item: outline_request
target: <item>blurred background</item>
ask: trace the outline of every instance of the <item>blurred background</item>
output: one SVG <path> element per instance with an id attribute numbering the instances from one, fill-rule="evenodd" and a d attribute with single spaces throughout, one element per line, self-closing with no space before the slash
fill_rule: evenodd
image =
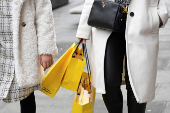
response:
<path id="1" fill-rule="evenodd" d="M 57 39 L 57 45 L 59 50 L 59 54 L 54 56 L 54 61 L 57 61 L 64 52 L 71 46 L 73 42 L 78 42 L 78 39 L 75 37 L 81 13 L 83 6 L 84 0 L 51 0 L 53 8 L 53 14 L 55 22 L 55 27 Z M 146 113 L 170 113 L 170 23 L 169 21 L 165 28 L 160 29 L 160 47 L 158 63 L 158 74 L 156 88 L 156 97 L 154 101 L 148 103 L 147 110 L 146 108 Z M 53 99 L 38 91 L 35 92 L 37 107 L 37 113 L 72 113 L 72 104 L 74 97 L 74 92 L 62 88 L 61 87 L 59 91 L 56 95 L 54 99 Z M 3 102 L 0 102 L 0 113 L 19 113 L 20 111 L 20 106 L 19 102 L 11 103 L 12 104 L 7 104 Z M 96 98 L 95 111 L 94 113 L 108 113 L 102 99 L 101 94 L 97 94 Z M 126 85 L 122 85 L 122 90 L 124 97 L 124 106 L 123 113 L 127 113 Z M 90 55 L 90 41 L 87 41 L 88 52 Z"/>

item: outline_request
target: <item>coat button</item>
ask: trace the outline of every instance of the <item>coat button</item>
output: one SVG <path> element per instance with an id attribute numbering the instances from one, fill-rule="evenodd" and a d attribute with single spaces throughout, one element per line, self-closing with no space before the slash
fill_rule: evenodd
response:
<path id="1" fill-rule="evenodd" d="M 26 26 L 26 23 L 24 22 L 23 21 L 21 25 L 24 27 Z"/>
<path id="2" fill-rule="evenodd" d="M 131 12 L 130 15 L 132 18 L 134 16 L 134 12 Z"/>

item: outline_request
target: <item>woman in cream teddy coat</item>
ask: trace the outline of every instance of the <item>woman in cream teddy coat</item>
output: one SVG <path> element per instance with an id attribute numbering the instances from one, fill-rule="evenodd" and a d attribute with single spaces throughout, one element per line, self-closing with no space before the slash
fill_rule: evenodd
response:
<path id="1" fill-rule="evenodd" d="M 56 35 L 54 29 L 54 23 L 52 11 L 51 0 L 0 0 L 0 4 L 2 8 L 0 10 L 1 15 L 0 19 L 1 19 L 0 39 L 1 49 L 0 72 L 0 99 L 6 102 L 12 102 L 20 100 L 21 102 L 21 112 L 24 113 L 28 112 L 31 113 L 35 113 L 35 100 L 33 92 L 41 88 L 39 83 L 42 81 L 44 75 L 44 71 L 53 64 L 53 60 L 52 55 L 57 55 L 58 51 L 56 44 Z"/>

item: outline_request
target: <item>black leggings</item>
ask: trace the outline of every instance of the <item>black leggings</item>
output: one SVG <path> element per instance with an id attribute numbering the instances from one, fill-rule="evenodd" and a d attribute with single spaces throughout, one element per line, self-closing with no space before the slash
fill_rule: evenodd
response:
<path id="1" fill-rule="evenodd" d="M 36 113 L 36 104 L 35 99 L 34 92 L 32 93 L 26 98 L 20 101 L 21 111 L 21 113 Z"/>
<path id="2" fill-rule="evenodd" d="M 107 42 L 105 55 L 104 70 L 105 82 L 106 94 L 103 94 L 103 99 L 109 113 L 122 113 L 123 111 L 123 97 L 122 92 L 120 88 L 122 80 L 123 61 L 124 56 L 126 56 L 126 47 L 125 34 L 124 32 L 120 33 L 118 33 L 112 32 L 112 33 Z M 127 99 L 128 109 L 128 113 L 145 113 L 146 105 L 146 103 L 142 103 L 142 104 L 137 103 L 136 99 L 133 93 L 129 80 L 127 69 L 127 64 L 125 70 L 125 77 L 127 93 Z"/>

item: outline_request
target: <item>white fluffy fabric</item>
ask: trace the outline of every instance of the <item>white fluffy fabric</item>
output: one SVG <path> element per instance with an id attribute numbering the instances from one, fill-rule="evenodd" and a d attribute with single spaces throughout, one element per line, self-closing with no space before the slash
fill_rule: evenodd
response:
<path id="1" fill-rule="evenodd" d="M 59 52 L 58 51 L 56 44 L 56 35 L 54 29 L 54 23 L 52 10 L 51 1 L 49 0 L 14 0 L 13 7 L 13 46 L 15 62 L 15 68 L 16 78 L 19 85 L 19 87 L 24 88 L 32 87 L 41 82 L 44 76 L 44 72 L 42 67 L 40 63 L 40 59 L 39 55 L 46 54 L 51 54 L 55 55 Z M 26 27 L 22 26 L 22 22 L 26 22 Z"/>

